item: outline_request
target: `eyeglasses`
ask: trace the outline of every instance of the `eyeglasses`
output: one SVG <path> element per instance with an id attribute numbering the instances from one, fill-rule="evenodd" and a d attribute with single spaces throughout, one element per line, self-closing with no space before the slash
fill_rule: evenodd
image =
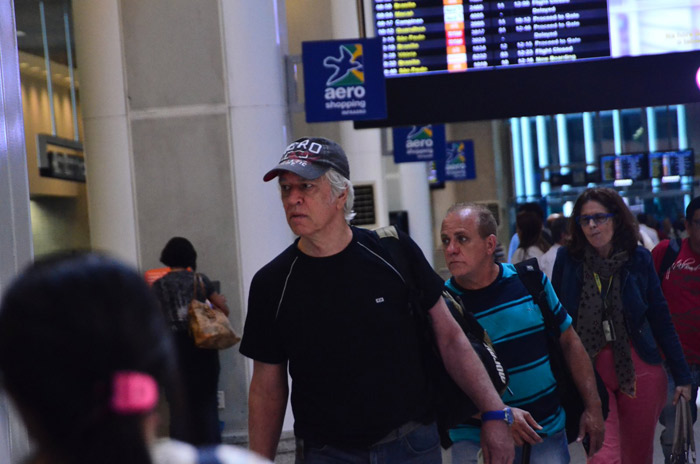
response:
<path id="1" fill-rule="evenodd" d="M 606 223 L 615 214 L 611 213 L 606 214 L 602 213 L 598 213 L 593 215 L 584 215 L 576 217 L 576 223 L 581 226 L 588 226 L 592 219 L 596 225 L 601 225 Z"/>

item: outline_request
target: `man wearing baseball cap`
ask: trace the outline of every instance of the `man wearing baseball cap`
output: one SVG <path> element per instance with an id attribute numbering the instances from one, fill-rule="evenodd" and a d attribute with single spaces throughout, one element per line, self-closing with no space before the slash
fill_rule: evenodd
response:
<path id="1" fill-rule="evenodd" d="M 241 353 L 255 361 L 249 396 L 249 436 L 251 449 L 274 460 L 283 423 L 288 393 L 287 368 L 292 379 L 291 398 L 297 442 L 297 463 L 318 464 L 324 463 L 431 464 L 441 462 L 440 444 L 428 390 L 429 380 L 424 370 L 419 337 L 413 317 L 408 313 L 409 299 L 407 288 L 398 272 L 382 257 L 382 245 L 374 232 L 350 226 L 354 196 L 347 156 L 338 144 L 325 138 L 305 137 L 290 143 L 278 164 L 264 176 L 263 181 L 278 180 L 287 221 L 297 238 L 293 244 L 255 274 L 252 282 Z M 416 244 L 406 234 L 398 233 L 402 248 L 413 269 L 420 309 L 429 313 L 442 357 L 450 374 L 482 411 L 499 411 L 505 408 L 476 354 L 442 300 L 443 282 L 429 264 Z M 484 425 L 482 443 L 486 463 L 511 463 L 513 458 L 513 442 L 506 422 L 490 421 Z"/>

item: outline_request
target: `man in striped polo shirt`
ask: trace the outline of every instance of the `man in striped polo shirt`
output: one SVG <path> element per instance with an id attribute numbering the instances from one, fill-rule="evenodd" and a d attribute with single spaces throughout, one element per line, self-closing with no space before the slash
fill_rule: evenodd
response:
<path id="1" fill-rule="evenodd" d="M 520 462 L 523 444 L 531 445 L 530 463 L 568 463 L 570 459 L 565 429 L 565 414 L 559 403 L 556 381 L 549 363 L 547 341 L 542 313 L 518 275 L 513 265 L 493 262 L 493 254 L 497 244 L 495 219 L 487 208 L 473 204 L 457 204 L 450 208 L 442 224 L 441 238 L 446 264 L 452 276 L 445 284 L 449 291 L 460 296 L 466 310 L 471 311 L 490 336 L 499 358 L 510 376 L 509 387 L 502 396 L 503 401 L 512 408 L 513 418 L 511 430 L 516 446 L 516 462 Z M 589 435 L 591 456 L 603 443 L 604 423 L 591 362 L 571 324 L 572 320 L 560 303 L 544 273 L 542 278 L 548 301 L 561 332 L 560 343 L 587 408 L 582 416 L 580 437 Z M 478 420 L 470 424 L 464 424 L 450 431 L 450 437 L 455 443 L 452 448 L 452 462 L 476 463 L 480 444 L 480 424 Z"/>

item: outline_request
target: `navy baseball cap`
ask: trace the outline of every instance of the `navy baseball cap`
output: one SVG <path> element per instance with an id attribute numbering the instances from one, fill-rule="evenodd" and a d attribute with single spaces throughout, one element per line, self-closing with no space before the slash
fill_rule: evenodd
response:
<path id="1" fill-rule="evenodd" d="M 335 142 L 321 137 L 303 137 L 291 143 L 286 149 L 277 166 L 265 174 L 263 179 L 266 183 L 286 171 L 296 174 L 303 178 L 311 180 L 316 179 L 332 168 L 349 180 L 349 164 L 345 153 L 341 146 Z"/>

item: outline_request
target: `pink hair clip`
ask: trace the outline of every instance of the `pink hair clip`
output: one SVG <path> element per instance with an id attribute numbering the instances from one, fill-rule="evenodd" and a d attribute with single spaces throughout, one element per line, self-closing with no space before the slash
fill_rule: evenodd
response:
<path id="1" fill-rule="evenodd" d="M 151 410 L 155 407 L 158 400 L 158 388 L 156 382 L 150 375 L 138 372 L 124 371 L 119 371 L 114 374 L 113 383 L 113 392 L 110 405 L 112 410 L 119 414 L 135 414 L 147 412 Z"/>

